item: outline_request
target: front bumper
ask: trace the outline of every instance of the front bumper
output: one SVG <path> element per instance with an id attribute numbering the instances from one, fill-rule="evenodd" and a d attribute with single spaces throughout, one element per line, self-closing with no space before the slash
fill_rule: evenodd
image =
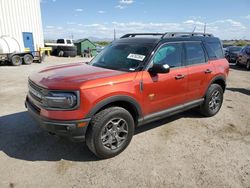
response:
<path id="1" fill-rule="evenodd" d="M 86 119 L 71 121 L 61 121 L 49 119 L 41 116 L 38 111 L 36 106 L 26 98 L 25 105 L 28 111 L 35 120 L 39 122 L 41 128 L 49 132 L 50 133 L 60 136 L 65 137 L 73 141 L 84 141 L 85 139 L 85 134 L 87 130 L 88 125 L 90 121 L 90 119 Z M 84 124 L 84 126 L 80 127 L 79 128 L 79 124 Z"/>

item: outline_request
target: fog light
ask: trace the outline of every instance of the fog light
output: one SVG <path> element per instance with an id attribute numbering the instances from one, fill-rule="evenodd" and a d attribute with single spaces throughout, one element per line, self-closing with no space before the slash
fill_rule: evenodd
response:
<path id="1" fill-rule="evenodd" d="M 83 127 L 87 125 L 87 122 L 80 122 L 82 123 L 78 123 L 77 127 L 80 127 L 78 128 Z"/>

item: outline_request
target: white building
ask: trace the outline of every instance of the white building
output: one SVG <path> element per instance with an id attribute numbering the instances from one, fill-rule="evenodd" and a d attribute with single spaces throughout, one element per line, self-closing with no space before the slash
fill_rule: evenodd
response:
<path id="1" fill-rule="evenodd" d="M 28 48 L 32 51 L 44 46 L 44 38 L 43 34 L 41 14 L 40 5 L 40 0 L 0 0 L 0 37 L 6 35 L 14 38 L 19 42 L 22 51 L 24 48 Z"/>

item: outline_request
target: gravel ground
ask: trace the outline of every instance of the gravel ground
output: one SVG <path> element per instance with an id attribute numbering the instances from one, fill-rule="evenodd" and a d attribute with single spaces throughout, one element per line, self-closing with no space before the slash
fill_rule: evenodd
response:
<path id="1" fill-rule="evenodd" d="M 231 187 L 235 188 L 239 187 L 250 188 L 250 182 L 250 77 L 250 72 L 232 66 L 222 108 L 216 116 L 211 118 L 204 118 L 192 110 L 145 126 L 138 129 L 129 146 L 123 153 L 114 158 L 106 160 L 98 160 L 87 148 L 84 143 L 74 143 L 51 136 L 39 129 L 37 125 L 28 115 L 24 106 L 24 102 L 27 89 L 27 79 L 29 74 L 44 67 L 60 63 L 85 61 L 81 58 L 64 58 L 48 57 L 45 63 L 19 67 L 5 66 L 0 66 L 0 105 L 0 187 L 131 187 Z"/>

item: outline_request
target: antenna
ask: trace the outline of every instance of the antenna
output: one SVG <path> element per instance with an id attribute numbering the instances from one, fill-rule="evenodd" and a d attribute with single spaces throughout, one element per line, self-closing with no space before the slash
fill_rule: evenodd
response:
<path id="1" fill-rule="evenodd" d="M 206 32 L 206 24 L 205 22 L 204 29 L 204 35 Z"/>
<path id="2" fill-rule="evenodd" d="M 193 34 L 195 32 L 196 28 L 196 26 L 194 26 L 194 28 L 192 32 Z"/>

